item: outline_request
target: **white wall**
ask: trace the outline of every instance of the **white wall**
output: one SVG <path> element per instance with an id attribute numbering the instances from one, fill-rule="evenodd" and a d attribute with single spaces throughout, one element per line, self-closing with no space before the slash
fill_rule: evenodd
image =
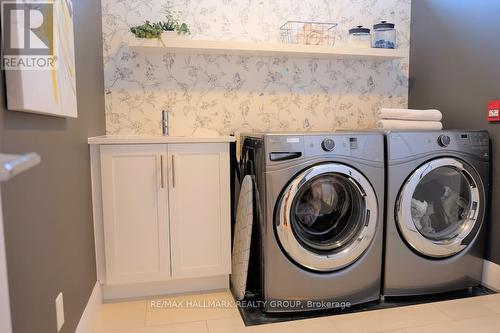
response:
<path id="1" fill-rule="evenodd" d="M 206 130 L 224 134 L 251 130 L 331 130 L 339 128 L 365 128 L 374 126 L 374 113 L 382 106 L 407 106 L 408 60 L 388 62 L 328 60 L 264 57 L 218 56 L 158 54 L 139 54 L 127 48 L 128 28 L 147 19 L 160 20 L 163 0 L 102 0 L 105 68 L 107 132 L 111 134 L 160 134 L 161 110 L 167 108 L 173 110 L 171 134 L 176 135 L 203 134 Z M 348 29 L 360 24 L 371 26 L 383 19 L 396 23 L 400 48 L 409 50 L 410 20 L 410 0 L 335 0 L 325 1 L 303 0 L 251 0 L 247 1 L 225 0 L 174 0 L 175 9 L 185 12 L 184 20 L 191 26 L 193 39 L 206 39 L 256 41 L 279 41 L 279 26 L 288 20 L 309 20 L 338 22 L 337 45 L 345 43 Z"/>

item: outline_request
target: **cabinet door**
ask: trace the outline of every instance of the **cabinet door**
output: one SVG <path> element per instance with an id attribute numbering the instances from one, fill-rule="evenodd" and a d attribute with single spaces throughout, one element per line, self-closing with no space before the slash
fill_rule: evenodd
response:
<path id="1" fill-rule="evenodd" d="M 134 283 L 165 280 L 170 278 L 170 262 L 168 212 L 168 187 L 166 183 L 167 145 L 103 145 L 101 151 L 102 186 L 105 252 L 107 283 L 111 285 L 115 284 Z"/>
<path id="2" fill-rule="evenodd" d="M 170 181 L 169 186 L 170 218 L 172 273 L 172 278 L 186 278 L 230 274 L 230 207 L 229 144 L 169 144 Z"/>

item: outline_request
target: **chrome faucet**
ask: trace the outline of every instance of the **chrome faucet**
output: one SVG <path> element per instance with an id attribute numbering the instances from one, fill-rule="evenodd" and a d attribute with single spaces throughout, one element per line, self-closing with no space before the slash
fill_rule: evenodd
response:
<path id="1" fill-rule="evenodd" d="M 163 110 L 162 113 L 162 135 L 164 136 L 168 136 L 169 134 L 169 111 Z"/>

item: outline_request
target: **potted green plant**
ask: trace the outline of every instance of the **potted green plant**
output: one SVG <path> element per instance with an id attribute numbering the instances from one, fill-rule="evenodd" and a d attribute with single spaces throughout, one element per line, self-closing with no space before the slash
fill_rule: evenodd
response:
<path id="1" fill-rule="evenodd" d="M 165 20 L 154 23 L 152 23 L 148 20 L 141 25 L 131 27 L 130 31 L 134 34 L 136 38 L 141 38 L 152 39 L 156 38 L 161 41 L 163 37 L 172 37 L 185 36 L 190 34 L 189 26 L 185 23 L 179 23 L 180 12 L 174 11 L 171 3 L 168 0 L 165 6 L 164 5 Z"/>

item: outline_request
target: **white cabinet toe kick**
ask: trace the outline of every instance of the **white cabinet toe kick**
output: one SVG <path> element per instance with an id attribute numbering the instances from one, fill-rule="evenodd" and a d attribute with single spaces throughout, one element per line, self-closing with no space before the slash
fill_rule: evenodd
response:
<path id="1" fill-rule="evenodd" d="M 95 236 L 98 279 L 103 286 L 104 299 L 111 299 L 148 296 L 227 288 L 231 264 L 230 215 L 230 177 L 229 146 L 229 142 L 191 143 L 91 144 L 91 163 Z"/>

